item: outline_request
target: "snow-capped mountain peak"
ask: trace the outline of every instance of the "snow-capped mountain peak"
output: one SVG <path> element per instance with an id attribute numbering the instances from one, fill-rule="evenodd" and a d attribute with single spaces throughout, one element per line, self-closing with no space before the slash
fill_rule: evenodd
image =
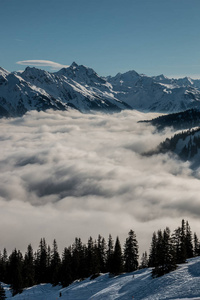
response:
<path id="1" fill-rule="evenodd" d="M 119 111 L 123 109 L 135 109 L 143 111 L 168 112 L 176 112 L 192 108 L 198 108 L 200 105 L 200 80 L 194 80 L 188 77 L 180 79 L 170 79 L 162 74 L 158 76 L 151 77 L 143 74 L 140 74 L 133 70 L 123 73 L 118 73 L 115 77 L 109 76 L 106 78 L 100 76 L 91 68 L 73 62 L 69 67 L 63 68 L 57 72 L 52 73 L 33 67 L 27 67 L 22 73 L 16 72 L 10 73 L 0 67 L 0 110 L 5 108 L 8 114 L 14 115 L 18 114 L 18 104 L 13 106 L 18 101 L 23 102 L 23 113 L 30 109 L 41 109 L 53 107 L 57 109 L 59 102 L 59 107 L 65 109 L 69 106 L 84 112 L 89 112 L 93 110 L 110 111 Z M 34 94 L 34 99 L 39 99 L 40 104 L 35 105 L 31 100 Z M 43 106 L 41 103 L 47 97 L 48 99 Z M 9 107 L 12 107 L 12 113 L 10 113 Z M 32 103 L 31 108 L 27 101 Z M 9 90 L 13 91 L 12 95 Z"/>
<path id="2" fill-rule="evenodd" d="M 10 72 L 9 72 L 3 68 L 1 66 L 0 69 L 0 76 L 4 76 L 4 77 L 8 75 Z"/>

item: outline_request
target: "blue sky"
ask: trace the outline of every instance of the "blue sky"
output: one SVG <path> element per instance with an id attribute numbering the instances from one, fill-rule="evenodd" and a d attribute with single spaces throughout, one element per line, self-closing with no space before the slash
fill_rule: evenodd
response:
<path id="1" fill-rule="evenodd" d="M 188 75 L 194 78 L 200 78 L 200 0 L 194 0 L 65 0 L 0 0 L 0 66 L 10 71 L 23 69 L 27 66 L 16 64 L 20 61 L 45 60 L 54 62 L 64 65 L 70 65 L 73 61 L 93 68 L 100 75 L 114 75 L 119 72 L 124 72 L 132 70 L 149 75 L 157 75 L 162 73 L 168 76 L 180 77 Z M 44 69 L 51 70 L 52 67 L 40 66 Z"/>

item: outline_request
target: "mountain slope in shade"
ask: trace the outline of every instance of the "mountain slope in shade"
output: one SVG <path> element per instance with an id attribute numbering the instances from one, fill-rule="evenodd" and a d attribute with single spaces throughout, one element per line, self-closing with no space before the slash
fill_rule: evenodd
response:
<path id="1" fill-rule="evenodd" d="M 195 127 L 200 126 L 200 110 L 195 109 L 191 109 L 182 112 L 169 114 L 160 116 L 151 120 L 147 120 L 137 122 L 139 123 L 148 123 L 156 127 L 159 131 L 163 130 L 167 127 L 173 127 L 174 130 L 186 129 Z"/>
<path id="2" fill-rule="evenodd" d="M 77 281 L 65 288 L 59 286 L 53 287 L 49 284 L 43 284 L 26 289 L 22 294 L 11 297 L 11 293 L 8 289 L 8 286 L 4 285 L 5 289 L 7 289 L 7 299 L 20 300 L 24 299 L 35 300 L 42 300 L 46 299 L 51 300 L 57 299 L 70 300 L 112 300 L 116 299 L 121 300 L 128 300 L 132 299 L 141 300 L 167 300 L 172 299 L 176 300 L 181 299 L 200 300 L 200 257 L 192 258 L 185 264 L 179 265 L 178 269 L 161 277 L 152 279 L 151 274 L 151 269 L 144 269 L 114 277 L 109 277 L 109 274 L 104 274 L 93 280 L 87 279 L 80 282 Z M 62 297 L 58 297 L 61 291 Z"/>
<path id="3" fill-rule="evenodd" d="M 190 161 L 191 163 L 191 167 L 197 169 L 200 165 L 200 127 L 194 129 L 183 131 L 174 135 L 173 137 L 169 138 L 167 138 L 164 142 L 160 143 L 157 148 L 145 154 L 146 155 L 153 155 L 161 153 L 170 153 L 170 152 L 174 154 L 181 159 L 185 161 Z"/>

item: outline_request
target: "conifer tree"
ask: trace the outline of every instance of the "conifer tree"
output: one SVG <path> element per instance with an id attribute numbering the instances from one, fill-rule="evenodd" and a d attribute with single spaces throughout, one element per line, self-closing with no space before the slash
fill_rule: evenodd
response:
<path id="1" fill-rule="evenodd" d="M 161 276 L 171 271 L 176 269 L 176 266 L 175 253 L 173 245 L 171 241 L 169 228 L 166 228 L 163 232 L 163 234 L 161 230 L 158 231 L 157 243 L 156 248 L 156 261 L 154 269 L 152 271 L 152 276 L 155 277 Z"/>
<path id="2" fill-rule="evenodd" d="M 128 234 L 128 238 L 126 240 L 124 247 L 124 268 L 125 272 L 131 272 L 137 270 L 138 266 L 138 243 L 136 237 L 136 236 L 133 230 L 130 230 Z"/>
<path id="3" fill-rule="evenodd" d="M 157 237 L 156 232 L 154 232 L 152 238 L 152 240 L 150 250 L 149 258 L 148 267 L 154 267 L 156 264 L 156 254 L 157 256 L 156 252 L 157 242 Z"/>
<path id="4" fill-rule="evenodd" d="M 193 249 L 192 234 L 188 221 L 187 220 L 186 225 L 185 241 L 186 255 L 187 258 L 192 258 L 193 256 Z"/>
<path id="5" fill-rule="evenodd" d="M 121 246 L 118 236 L 116 239 L 114 250 L 112 262 L 111 269 L 111 273 L 115 275 L 116 275 L 120 274 L 123 270 L 123 260 Z"/>
<path id="6" fill-rule="evenodd" d="M 94 274 L 94 268 L 95 270 L 94 266 L 95 262 L 94 257 L 94 243 L 92 238 L 91 236 L 88 240 L 86 251 L 86 275 L 87 277 L 91 275 L 92 274 Z"/>
<path id="7" fill-rule="evenodd" d="M 34 259 L 33 250 L 31 245 L 32 244 L 28 245 L 27 252 L 25 254 L 23 265 L 23 272 L 22 270 L 23 277 L 23 281 L 24 287 L 29 287 L 34 285 L 35 283 L 35 272 Z"/>
<path id="8" fill-rule="evenodd" d="M 62 256 L 61 273 L 60 278 L 62 286 L 65 287 L 67 286 L 73 281 L 72 276 L 72 261 L 71 246 L 67 248 L 65 246 Z"/>
<path id="9" fill-rule="evenodd" d="M 17 294 L 22 292 L 23 288 L 22 270 L 23 260 L 22 262 L 23 258 L 21 252 L 15 249 L 11 254 L 9 258 L 9 274 L 11 287 L 13 296 Z"/>
<path id="10" fill-rule="evenodd" d="M 105 239 L 101 237 L 101 235 L 98 236 L 97 245 L 97 251 L 99 266 L 99 272 L 105 272 L 106 255 L 106 246 Z"/>
<path id="11" fill-rule="evenodd" d="M 180 257 L 180 263 L 185 263 L 186 261 L 187 256 L 186 247 L 186 232 L 185 221 L 183 218 L 181 228 L 181 234 L 180 238 L 181 242 L 180 247 L 180 254 L 179 259 Z"/>
<path id="12" fill-rule="evenodd" d="M 195 232 L 194 235 L 194 256 L 199 256 L 200 254 L 200 244 L 197 236 Z"/>
<path id="13" fill-rule="evenodd" d="M 114 251 L 113 240 L 111 234 L 109 234 L 107 249 L 106 254 L 106 263 L 105 268 L 106 266 L 106 272 L 111 272 L 112 266 L 113 257 Z"/>
<path id="14" fill-rule="evenodd" d="M 0 281 L 1 281 L 5 283 L 9 283 L 8 270 L 8 257 L 6 248 L 3 249 L 3 254 L 1 255 L 0 262 Z"/>
<path id="15" fill-rule="evenodd" d="M 60 256 L 58 252 L 58 248 L 56 240 L 54 238 L 52 252 L 51 257 L 50 270 L 51 278 L 51 282 L 53 285 L 57 285 L 60 281 L 60 273 L 61 261 Z"/>
<path id="16" fill-rule="evenodd" d="M 73 273 L 72 277 L 75 279 L 83 278 L 84 276 L 85 266 L 83 266 L 85 257 L 84 248 L 82 242 L 80 238 L 75 238 L 75 241 L 72 246 L 72 273 Z"/>
<path id="17" fill-rule="evenodd" d="M 37 252 L 37 256 L 35 266 L 36 264 L 36 275 L 37 283 L 43 283 L 48 282 L 48 259 L 47 246 L 45 238 L 41 238 L 38 251 Z"/>

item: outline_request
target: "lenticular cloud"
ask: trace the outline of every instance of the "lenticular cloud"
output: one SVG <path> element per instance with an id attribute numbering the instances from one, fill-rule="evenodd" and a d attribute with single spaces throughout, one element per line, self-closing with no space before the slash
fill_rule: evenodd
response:
<path id="1" fill-rule="evenodd" d="M 0 179 L 0 226 L 8 229 L 1 233 L 1 240 L 3 244 L 12 250 L 13 247 L 26 247 L 29 242 L 36 246 L 41 236 L 51 239 L 56 237 L 61 246 L 70 244 L 77 235 L 85 240 L 91 235 L 95 237 L 100 233 L 106 238 L 109 233 L 125 237 L 130 228 L 136 231 L 141 249 L 148 250 L 149 244 L 153 230 L 169 226 L 173 229 L 180 224 L 181 218 L 188 218 L 194 232 L 200 215 L 199 202 L 200 187 L 198 178 L 193 177 L 189 163 L 184 163 L 164 155 L 158 155 L 151 157 L 144 157 L 140 154 L 157 145 L 173 133 L 155 134 L 154 128 L 136 121 L 153 117 L 136 111 L 124 111 L 118 114 L 109 115 L 99 114 L 81 114 L 75 111 L 63 112 L 48 111 L 27 113 L 24 117 L 15 119 L 0 119 L 0 139 L 1 143 L 0 166 L 1 170 Z"/>
<path id="2" fill-rule="evenodd" d="M 45 60 L 23 60 L 25 61 L 20 61 L 16 62 L 16 64 L 32 66 L 37 66 L 42 67 L 40 66 L 50 67 L 54 70 L 57 70 L 63 68 L 69 67 L 69 65 L 65 65 L 51 61 Z"/>

